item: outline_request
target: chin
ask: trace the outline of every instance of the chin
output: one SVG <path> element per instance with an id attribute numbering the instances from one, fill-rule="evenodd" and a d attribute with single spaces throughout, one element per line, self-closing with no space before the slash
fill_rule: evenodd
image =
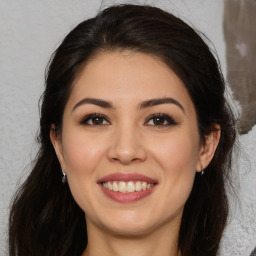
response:
<path id="1" fill-rule="evenodd" d="M 151 223 L 146 225 L 146 222 L 145 224 L 137 223 L 128 223 L 128 222 L 124 224 L 122 223 L 118 223 L 121 225 L 117 225 L 106 227 L 108 231 L 109 232 L 115 235 L 124 236 L 124 237 L 135 236 L 142 236 L 151 233 L 154 229 Z"/>
<path id="2" fill-rule="evenodd" d="M 102 222 L 98 223 L 98 227 L 106 231 L 115 235 L 124 236 L 143 236 L 148 235 L 162 228 L 162 227 L 171 225 L 175 222 L 180 224 L 181 214 L 177 213 L 164 216 L 160 214 L 154 214 L 147 212 L 139 213 L 135 211 L 126 212 L 122 211 L 117 214 L 106 214 Z M 106 215 L 110 217 L 106 219 Z"/>

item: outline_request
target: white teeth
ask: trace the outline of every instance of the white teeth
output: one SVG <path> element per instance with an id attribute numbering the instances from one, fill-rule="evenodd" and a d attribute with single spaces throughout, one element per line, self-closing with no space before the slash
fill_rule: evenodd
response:
<path id="1" fill-rule="evenodd" d="M 131 193 L 136 191 L 139 192 L 139 191 L 149 189 L 155 185 L 152 183 L 143 182 L 139 181 L 134 182 L 132 181 L 127 182 L 121 181 L 115 181 L 111 182 L 109 181 L 107 182 L 103 182 L 103 187 L 116 192 L 127 193 Z"/>
<path id="2" fill-rule="evenodd" d="M 147 188 L 147 182 L 142 182 L 142 190 L 146 190 Z"/>
<path id="3" fill-rule="evenodd" d="M 137 191 L 141 191 L 142 187 L 142 185 L 140 181 L 137 181 L 135 185 L 135 190 Z"/>
<path id="4" fill-rule="evenodd" d="M 113 184 L 113 191 L 117 191 L 116 192 L 119 190 L 117 182 L 114 181 Z"/>
<path id="5" fill-rule="evenodd" d="M 126 183 L 122 181 L 120 182 L 119 183 L 119 187 L 118 185 L 119 191 L 120 192 L 125 193 L 127 188 Z"/>
<path id="6" fill-rule="evenodd" d="M 127 192 L 134 192 L 135 191 L 135 187 L 134 182 L 130 181 L 127 183 L 126 191 L 127 189 Z"/>
<path id="7" fill-rule="evenodd" d="M 110 189 L 108 190 L 113 190 L 113 184 L 112 186 L 111 182 L 106 182 L 108 183 L 105 183 L 106 184 L 106 188 Z M 104 183 L 103 183 L 103 184 L 104 184 Z"/>

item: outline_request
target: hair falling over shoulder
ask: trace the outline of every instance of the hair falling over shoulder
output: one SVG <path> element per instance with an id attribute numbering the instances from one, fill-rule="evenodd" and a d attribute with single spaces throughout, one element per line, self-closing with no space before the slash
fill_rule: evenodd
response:
<path id="1" fill-rule="evenodd" d="M 67 184 L 61 183 L 62 175 L 61 169 L 49 136 L 53 123 L 57 134 L 61 132 L 63 112 L 71 91 L 73 82 L 83 65 L 99 51 L 110 51 L 127 49 L 156 56 L 169 66 L 179 77 L 183 82 L 195 106 L 198 121 L 199 133 L 202 140 L 213 130 L 213 124 L 217 123 L 221 128 L 221 138 L 214 157 L 203 176 L 196 174 L 192 191 L 184 209 L 180 230 L 178 246 L 183 256 L 217 256 L 220 241 L 227 221 L 228 209 L 227 186 L 229 185 L 233 145 L 236 137 L 235 125 L 233 115 L 224 96 L 225 84 L 218 63 L 210 49 L 196 31 L 178 18 L 156 7 L 135 5 L 120 5 L 110 7 L 99 13 L 96 17 L 83 21 L 69 33 L 52 56 L 46 74 L 45 90 L 42 97 L 39 135 L 38 140 L 40 147 L 31 173 L 16 193 L 13 199 L 9 219 L 9 256 L 75 256 L 81 255 L 85 248 L 87 239 L 85 215 L 74 200 Z"/>

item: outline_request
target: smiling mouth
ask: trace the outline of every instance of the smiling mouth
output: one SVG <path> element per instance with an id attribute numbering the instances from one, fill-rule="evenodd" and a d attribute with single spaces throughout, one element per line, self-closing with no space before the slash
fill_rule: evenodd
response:
<path id="1" fill-rule="evenodd" d="M 143 191 L 147 190 L 151 188 L 156 184 L 154 183 L 150 183 L 143 181 L 127 181 L 129 182 L 121 181 L 109 181 L 107 182 L 103 182 L 101 183 L 103 187 L 111 191 L 123 193 L 130 193 Z"/>
<path id="2" fill-rule="evenodd" d="M 158 185 L 158 181 L 147 176 L 141 174 L 135 173 L 113 173 L 99 179 L 97 182 L 100 186 L 104 194 L 109 198 L 119 203 L 131 203 L 142 199 L 149 196 L 155 189 Z"/>

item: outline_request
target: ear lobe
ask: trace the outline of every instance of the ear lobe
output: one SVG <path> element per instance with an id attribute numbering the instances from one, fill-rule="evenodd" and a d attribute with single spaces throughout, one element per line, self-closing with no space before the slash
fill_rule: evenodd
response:
<path id="1" fill-rule="evenodd" d="M 206 138 L 204 145 L 201 146 L 199 153 L 199 159 L 197 165 L 197 172 L 201 172 L 201 168 L 203 167 L 205 169 L 209 164 L 214 156 L 215 152 L 219 142 L 221 134 L 221 130 L 219 125 L 215 124 L 213 127 L 213 130 Z"/>
<path id="2" fill-rule="evenodd" d="M 57 134 L 55 125 L 53 124 L 51 125 L 50 134 L 50 139 L 55 150 L 56 155 L 58 159 L 62 169 L 65 170 L 65 167 L 63 153 L 62 144 L 60 136 Z"/>

